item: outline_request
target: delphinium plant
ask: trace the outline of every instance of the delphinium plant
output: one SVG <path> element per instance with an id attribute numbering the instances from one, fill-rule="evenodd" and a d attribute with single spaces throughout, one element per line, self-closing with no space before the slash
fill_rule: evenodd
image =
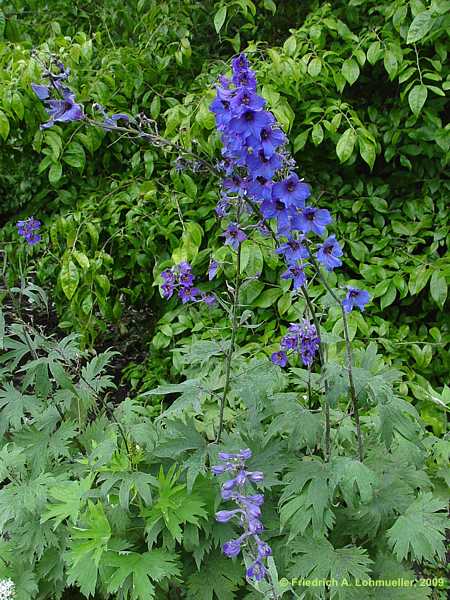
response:
<path id="1" fill-rule="evenodd" d="M 315 591 L 303 586 L 299 592 L 309 598 L 347 598 L 337 578 L 354 581 L 387 571 L 411 577 L 410 564 L 443 559 L 444 503 L 432 495 L 432 485 L 424 470 L 425 453 L 416 413 L 392 391 L 398 373 L 387 368 L 372 346 L 353 354 L 347 318 L 353 310 L 364 310 L 370 299 L 368 292 L 353 286 L 332 286 L 328 274 L 342 265 L 343 250 L 331 231 L 332 219 L 328 211 L 313 204 L 311 187 L 298 175 L 285 134 L 257 91 L 256 75 L 243 53 L 232 60 L 231 77 L 221 76 L 211 108 L 222 143 L 222 157 L 217 165 L 162 138 L 145 115 L 108 114 L 103 107 L 95 107 L 103 120 L 89 118 L 67 83 L 68 72 L 55 57 L 42 73 L 48 82 L 34 87 L 49 116 L 45 129 L 57 122 L 82 121 L 177 152 L 179 169 L 189 166 L 220 178 L 221 191 L 216 213 L 223 224 L 223 244 L 232 251 L 234 277 L 223 294 L 202 291 L 204 284 L 196 282 L 193 266 L 184 260 L 161 272 L 161 294 L 168 300 L 176 293 L 182 304 L 199 304 L 223 309 L 229 317 L 229 335 L 219 347 L 198 344 L 184 354 L 190 373 L 210 360 L 211 370 L 176 385 L 161 386 L 148 394 L 161 395 L 180 392 L 180 396 L 161 416 L 156 426 L 145 425 L 156 440 L 144 459 L 133 440 L 142 409 L 132 404 L 123 409 L 124 425 L 116 417 L 129 470 L 157 456 L 182 464 L 187 482 L 179 485 L 175 463 L 165 475 L 161 467 L 157 480 L 152 474 L 119 489 L 120 504 L 131 512 L 130 521 L 121 528 L 139 529 L 144 518 L 147 552 L 138 554 L 136 536 L 129 561 L 123 558 L 123 541 L 116 537 L 109 548 L 111 530 L 104 514 L 99 516 L 102 550 L 95 554 L 97 569 L 104 557 L 106 568 L 118 567 L 120 574 L 106 592 L 133 585 L 151 562 L 152 547 L 162 538 L 166 573 L 177 579 L 174 550 L 182 543 L 205 575 L 202 581 L 189 574 L 189 599 L 201 593 L 208 580 L 208 562 L 203 559 L 220 542 L 224 556 L 233 560 L 242 555 L 246 563 L 245 577 L 266 599 L 276 600 L 289 590 L 296 598 L 294 586 L 277 578 L 280 569 L 291 578 L 317 576 L 322 582 Z M 291 322 L 276 351 L 264 360 L 243 360 L 237 341 L 246 308 L 241 300 L 247 281 L 241 269 L 243 243 L 249 239 L 265 243 L 285 262 L 280 279 L 292 282 L 292 293 L 304 299 L 305 309 L 298 322 Z M 342 314 L 344 367 L 339 356 L 327 357 L 326 333 L 321 329 L 319 312 L 334 304 Z M 217 455 L 221 463 L 209 468 L 214 475 L 231 477 L 221 483 L 220 500 L 233 505 L 213 513 L 219 524 L 204 523 L 206 501 L 200 500 L 203 483 L 210 490 L 207 465 L 216 462 Z M 208 444 L 198 432 L 202 406 L 211 401 L 215 404 L 213 414 L 214 444 Z M 287 392 L 289 364 L 294 374 L 308 375 L 296 385 L 319 402 L 313 408 L 298 401 L 298 394 Z M 69 552 L 70 582 L 81 583 L 80 565 L 91 556 L 72 544 Z M 90 505 L 83 522 L 87 529 L 107 504 L 107 493 L 97 505 Z M 308 289 L 319 282 L 323 286 L 325 302 L 318 307 Z M 223 264 L 214 257 L 204 278 L 212 281 Z M 238 416 L 237 423 L 225 419 L 225 411 L 232 406 Z M 240 575 L 228 576 L 231 597 Z M 152 504 L 146 485 L 155 488 L 158 500 Z M 36 233 L 20 225 L 30 244 Z M 136 489 L 136 503 L 129 507 L 129 490 Z M 226 598 L 209 582 L 212 595 Z M 121 480 L 111 475 L 106 489 Z M 150 576 L 159 582 L 164 567 Z M 93 593 L 94 587 L 84 584 L 84 592 Z"/>

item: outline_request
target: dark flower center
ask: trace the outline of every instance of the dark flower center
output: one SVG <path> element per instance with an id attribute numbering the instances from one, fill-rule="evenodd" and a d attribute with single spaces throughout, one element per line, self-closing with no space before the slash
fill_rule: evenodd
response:
<path id="1" fill-rule="evenodd" d="M 358 296 L 358 292 L 355 290 L 351 290 L 349 296 L 350 294 L 350 297 L 354 298 Z"/>
<path id="2" fill-rule="evenodd" d="M 251 111 L 247 111 L 244 115 L 245 120 L 248 122 L 250 122 L 254 120 L 254 113 Z"/>
<path id="3" fill-rule="evenodd" d="M 287 185 L 287 188 L 288 192 L 293 192 L 295 188 L 295 183 L 293 181 L 289 181 Z"/>
<path id="4" fill-rule="evenodd" d="M 325 245 L 323 249 L 325 253 L 325 254 L 329 255 L 331 254 L 333 250 L 333 246 L 331 245 Z"/>
<path id="5" fill-rule="evenodd" d="M 264 177 L 260 176 L 259 175 L 256 179 L 260 185 L 264 186 L 266 182 L 267 184 L 267 179 Z"/>
<path id="6" fill-rule="evenodd" d="M 261 132 L 261 139 L 263 140 L 267 140 L 269 138 L 270 134 L 268 130 L 266 129 L 262 129 Z"/>
<path id="7" fill-rule="evenodd" d="M 306 214 L 306 219 L 309 221 L 313 221 L 314 219 L 314 212 L 310 211 L 309 210 Z"/>
<path id="8" fill-rule="evenodd" d="M 276 210 L 281 211 L 283 211 L 285 208 L 285 206 L 283 202 L 279 200 L 278 199 L 275 203 L 275 206 Z"/>

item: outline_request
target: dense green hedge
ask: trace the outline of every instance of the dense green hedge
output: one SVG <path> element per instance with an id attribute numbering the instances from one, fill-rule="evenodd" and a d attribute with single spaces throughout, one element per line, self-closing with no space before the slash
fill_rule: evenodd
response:
<path id="1" fill-rule="evenodd" d="M 228 385 L 223 448 L 252 448 L 250 468 L 265 471 L 263 520 L 279 574 L 284 577 L 319 576 L 438 578 L 411 590 L 300 589 L 309 600 L 405 600 L 444 599 L 449 584 L 444 581 L 449 442 L 445 436 L 449 399 L 450 335 L 448 285 L 450 281 L 449 126 L 445 124 L 449 75 L 447 58 L 450 9 L 444 0 L 339 0 L 332 2 L 285 0 L 91 0 L 69 3 L 64 0 L 7 0 L 0 8 L 0 243 L 5 261 L 0 308 L 0 580 L 11 577 L 17 586 L 17 600 L 66 598 L 72 592 L 99 598 L 222 600 L 262 598 L 245 580 L 242 563 L 221 556 L 220 546 L 234 534 L 231 525 L 214 522 L 220 489 L 208 469 L 217 459 L 218 398 Z M 215 211 L 220 183 L 209 171 L 177 168 L 178 147 L 156 147 L 77 122 L 39 130 L 46 115 L 29 86 L 40 79 L 40 59 L 53 52 L 71 69 L 70 83 L 90 117 L 94 101 L 110 112 L 145 113 L 164 138 L 214 164 L 220 155 L 220 141 L 209 106 L 217 76 L 228 71 L 233 54 L 246 49 L 269 107 L 288 134 L 299 172 L 313 187 L 313 202 L 332 211 L 336 235 L 344 247 L 343 269 L 328 276 L 328 285 L 355 283 L 373 296 L 365 311 L 348 314 L 357 400 L 352 406 L 341 312 L 314 278 L 308 286 L 329 360 L 324 370 L 278 369 L 268 360 L 289 324 L 305 316 L 305 297 L 290 293 L 271 239 L 255 235 L 241 246 L 240 322 L 226 380 L 224 358 L 230 343 L 229 323 L 223 310 L 160 298 L 161 270 L 188 259 L 204 289 L 221 290 L 235 277 L 235 254 L 224 244 Z M 43 221 L 43 241 L 32 249 L 19 241 L 14 222 L 31 214 Z M 215 281 L 207 282 L 206 272 L 211 256 L 222 264 Z M 354 415 L 355 405 L 360 407 L 362 438 Z"/>

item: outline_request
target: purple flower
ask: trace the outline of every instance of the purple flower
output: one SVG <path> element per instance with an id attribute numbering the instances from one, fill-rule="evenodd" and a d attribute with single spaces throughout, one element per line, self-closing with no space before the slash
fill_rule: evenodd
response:
<path id="1" fill-rule="evenodd" d="M 257 581 L 261 581 L 266 575 L 267 571 L 264 565 L 259 557 L 246 571 L 246 576 L 251 579 L 255 579 Z"/>
<path id="2" fill-rule="evenodd" d="M 282 164 L 279 156 L 275 153 L 270 156 L 266 156 L 261 148 L 259 152 L 249 155 L 246 162 L 253 176 L 258 177 L 263 177 L 267 179 L 271 179 Z"/>
<path id="3" fill-rule="evenodd" d="M 41 226 L 41 222 L 35 219 L 31 216 L 25 220 L 19 221 L 16 224 L 17 229 L 20 236 L 24 237 L 29 245 L 34 245 L 41 241 L 41 236 L 37 233 Z"/>
<path id="4" fill-rule="evenodd" d="M 297 229 L 305 233 L 312 232 L 322 236 L 325 232 L 326 226 L 332 222 L 331 216 L 328 210 L 315 208 L 308 206 L 297 213 L 297 214 L 293 219 L 293 228 Z"/>
<path id="5" fill-rule="evenodd" d="M 102 125 L 105 129 L 109 129 L 117 127 L 117 121 L 122 120 L 126 122 L 127 123 L 129 122 L 130 118 L 127 114 L 122 113 L 118 113 L 110 116 L 106 116 Z"/>
<path id="6" fill-rule="evenodd" d="M 247 137 L 251 135 L 258 137 L 262 129 L 270 126 L 275 121 L 271 114 L 265 111 L 255 111 L 247 108 L 239 117 L 232 118 L 229 125 L 232 133 L 238 134 Z"/>
<path id="7" fill-rule="evenodd" d="M 285 203 L 281 200 L 277 199 L 277 200 L 264 201 L 261 206 L 260 209 L 263 216 L 266 219 L 276 218 L 277 221 L 278 231 L 279 234 L 287 233 L 290 228 L 290 217 L 289 212 Z"/>
<path id="8" fill-rule="evenodd" d="M 242 113 L 246 110 L 260 111 L 265 105 L 266 101 L 262 97 L 258 95 L 248 88 L 242 88 L 238 90 L 231 101 L 231 106 L 234 114 L 238 115 Z"/>
<path id="9" fill-rule="evenodd" d="M 297 260 L 302 259 L 308 258 L 309 255 L 308 250 L 304 244 L 302 238 L 298 239 L 289 236 L 287 242 L 279 246 L 275 251 L 275 252 L 284 256 L 288 264 L 292 263 L 296 263 Z"/>
<path id="10" fill-rule="evenodd" d="M 261 128 L 259 138 L 248 137 L 247 142 L 252 148 L 257 148 L 261 147 L 265 155 L 269 157 L 273 155 L 279 147 L 286 143 L 286 137 L 280 128 L 273 127 Z"/>
<path id="11" fill-rule="evenodd" d="M 257 202 L 264 200 L 270 201 L 272 197 L 272 192 L 273 184 L 272 179 L 260 176 L 257 176 L 253 181 L 248 184 L 247 189 L 250 196 Z"/>
<path id="12" fill-rule="evenodd" d="M 304 270 L 304 265 L 291 264 L 288 268 L 281 276 L 282 279 L 293 279 L 293 290 L 297 289 L 303 286 L 306 282 L 306 276 Z"/>
<path id="13" fill-rule="evenodd" d="M 295 173 L 294 173 L 282 181 L 274 185 L 274 193 L 275 197 L 283 201 L 286 205 L 301 208 L 305 207 L 305 201 L 311 194 L 309 185 L 301 181 Z"/>
<path id="14" fill-rule="evenodd" d="M 200 289 L 193 287 L 181 287 L 178 292 L 178 295 L 182 302 L 184 304 L 190 301 L 194 301 L 200 293 Z"/>
<path id="15" fill-rule="evenodd" d="M 230 245 L 234 250 L 237 250 L 239 246 L 247 237 L 243 230 L 239 228 L 239 226 L 235 223 L 231 223 L 227 228 L 224 234 L 221 235 L 225 237 L 225 243 Z"/>
<path id="16" fill-rule="evenodd" d="M 328 238 L 321 245 L 318 250 L 316 254 L 318 260 L 327 270 L 332 271 L 333 269 L 342 265 L 342 262 L 339 257 L 343 254 L 342 250 L 334 235 Z"/>
<path id="17" fill-rule="evenodd" d="M 50 91 L 48 86 L 37 84 L 32 83 L 31 86 L 34 92 L 39 99 L 43 101 L 44 100 L 48 99 L 50 95 Z"/>
<path id="18" fill-rule="evenodd" d="M 239 538 L 227 541 L 223 546 L 225 556 L 233 558 L 240 554 L 242 543 L 248 538 L 252 538 L 256 546 L 257 550 L 253 565 L 247 570 L 247 576 L 260 580 L 265 576 L 266 571 L 262 561 L 271 554 L 271 547 L 259 538 L 259 534 L 263 532 L 264 528 L 260 520 L 261 508 L 265 497 L 261 494 L 246 494 L 245 489 L 252 482 L 260 484 L 263 480 L 263 473 L 259 471 L 246 471 L 244 462 L 252 457 L 251 449 L 244 449 L 237 453 L 229 453 L 223 452 L 219 453 L 219 459 L 224 461 L 224 465 L 213 466 L 211 471 L 215 474 L 222 474 L 229 471 L 233 477 L 222 485 L 221 493 L 223 500 L 233 500 L 238 508 L 231 510 L 217 511 L 216 516 L 217 522 L 226 523 L 236 517 L 244 531 Z"/>
<path id="19" fill-rule="evenodd" d="M 246 475 L 250 481 L 257 483 L 262 483 L 264 479 L 264 474 L 260 471 L 255 471 L 253 472 L 246 472 Z"/>
<path id="20" fill-rule="evenodd" d="M 75 94 L 67 88 L 61 88 L 63 97 L 59 99 L 47 99 L 44 101 L 46 108 L 46 110 L 50 118 L 48 121 L 40 126 L 41 129 L 46 129 L 51 127 L 57 122 L 69 122 L 78 121 L 84 119 L 83 106 L 75 102 Z"/>
<path id="21" fill-rule="evenodd" d="M 237 515 L 243 512 L 241 509 L 237 509 L 233 510 L 225 510 L 216 512 L 215 517 L 218 522 L 223 523 L 227 522 Z"/>
<path id="22" fill-rule="evenodd" d="M 219 263 L 217 261 L 213 260 L 211 260 L 208 270 L 208 278 L 210 281 L 214 278 L 217 273 L 219 267 Z"/>
<path id="23" fill-rule="evenodd" d="M 232 558 L 238 556 L 241 550 L 241 538 L 236 539 L 228 541 L 223 544 L 223 552 L 227 557 Z"/>
<path id="24" fill-rule="evenodd" d="M 163 297 L 166 299 L 170 299 L 173 295 L 175 288 L 174 284 L 170 283 L 163 283 L 161 287 Z"/>
<path id="25" fill-rule="evenodd" d="M 288 361 L 286 353 L 280 350 L 280 351 L 275 352 L 271 355 L 271 359 L 274 364 L 279 366 L 284 367 L 286 366 Z"/>
<path id="26" fill-rule="evenodd" d="M 271 555 L 272 554 L 272 550 L 270 546 L 266 543 L 260 540 L 257 542 L 258 546 L 258 554 L 259 558 L 263 558 Z"/>
<path id="27" fill-rule="evenodd" d="M 238 453 L 230 453 L 220 452 L 218 455 L 219 459 L 228 461 L 229 460 L 233 460 L 244 461 L 249 459 L 252 457 L 252 453 L 250 449 L 246 449 L 242 450 Z"/>
<path id="28" fill-rule="evenodd" d="M 232 69 L 234 74 L 239 73 L 243 71 L 247 71 L 249 68 L 249 63 L 248 59 L 244 53 L 240 53 L 238 56 L 232 59 Z"/>
<path id="29" fill-rule="evenodd" d="M 212 306 L 216 304 L 217 300 L 216 296 L 215 295 L 211 293 L 207 294 L 202 292 L 201 297 L 201 301 L 205 303 L 208 306 Z"/>
<path id="30" fill-rule="evenodd" d="M 354 288 L 349 286 L 346 296 L 342 303 L 344 308 L 345 312 L 349 313 L 356 307 L 363 311 L 365 306 L 370 300 L 370 296 L 367 291 Z"/>

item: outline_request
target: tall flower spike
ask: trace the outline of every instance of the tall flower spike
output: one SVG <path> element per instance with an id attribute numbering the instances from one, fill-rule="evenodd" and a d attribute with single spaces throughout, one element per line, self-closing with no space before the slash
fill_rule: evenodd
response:
<path id="1" fill-rule="evenodd" d="M 216 512 L 216 520 L 222 523 L 237 520 L 244 531 L 239 538 L 227 541 L 223 546 L 224 555 L 231 558 L 238 556 L 243 548 L 247 549 L 252 555 L 253 561 L 246 573 L 247 577 L 260 582 L 266 575 L 267 571 L 263 561 L 272 552 L 270 546 L 258 536 L 264 529 L 260 520 L 261 508 L 265 497 L 261 494 L 254 494 L 246 495 L 246 490 L 252 483 L 261 483 L 264 475 L 259 471 L 247 471 L 244 462 L 253 456 L 249 448 L 236 453 L 219 453 L 219 459 L 225 464 L 213 466 L 211 470 L 214 475 L 229 473 L 232 477 L 222 485 L 221 495 L 224 500 L 232 500 L 238 508 L 231 510 L 224 510 Z"/>
<path id="2" fill-rule="evenodd" d="M 246 198 L 250 199 L 252 208 L 256 206 L 266 230 L 268 221 L 276 223 L 277 254 L 281 254 L 288 266 L 281 277 L 285 279 L 292 279 L 294 290 L 307 284 L 307 275 L 311 266 L 304 262 L 309 256 L 312 235 L 323 237 L 332 220 L 328 210 L 306 205 L 311 193 L 311 187 L 295 173 L 296 162 L 286 149 L 286 137 L 272 114 L 266 110 L 266 101 L 256 93 L 256 75 L 250 68 L 249 60 L 243 53 L 232 59 L 232 79 L 221 76 L 216 87 L 216 97 L 209 108 L 215 115 L 217 128 L 221 135 L 223 146 L 222 155 L 224 159 L 220 165 L 224 173 L 223 187 L 225 191 L 216 209 L 216 214 L 221 218 L 230 217 L 232 222 L 228 224 L 224 237 L 226 242 L 236 250 L 245 238 L 240 223 L 233 222 L 230 212 Z M 322 266 L 329 272 L 342 265 L 342 250 L 334 235 L 319 244 L 315 255 Z M 301 327 L 301 336 L 297 338 L 298 351 L 304 364 L 310 367 L 317 350 L 318 332 L 309 325 Z M 362 311 L 368 300 L 368 293 L 351 288 L 343 302 L 344 309 L 349 313 L 355 306 Z M 281 350 L 272 354 L 272 361 L 281 366 L 287 365 L 286 348 L 282 346 Z"/>

